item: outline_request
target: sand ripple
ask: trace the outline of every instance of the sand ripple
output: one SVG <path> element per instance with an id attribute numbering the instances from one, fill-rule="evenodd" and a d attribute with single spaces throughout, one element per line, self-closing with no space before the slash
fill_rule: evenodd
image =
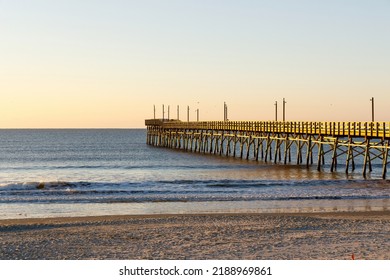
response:
<path id="1" fill-rule="evenodd" d="M 251 214 L 229 215 L 186 215 L 137 217 L 125 216 L 16 220 L 0 221 L 0 259 L 351 259 L 352 254 L 358 259 L 390 259 L 390 212 L 366 213 L 308 214 Z"/>

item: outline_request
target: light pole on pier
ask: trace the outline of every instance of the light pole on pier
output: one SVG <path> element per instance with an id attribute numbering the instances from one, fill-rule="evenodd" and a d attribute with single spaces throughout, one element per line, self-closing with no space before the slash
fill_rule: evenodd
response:
<path id="1" fill-rule="evenodd" d="M 154 119 L 156 119 L 156 109 L 154 104 L 153 108 L 154 106 Z"/>
<path id="2" fill-rule="evenodd" d="M 179 117 L 179 105 L 177 105 L 177 120 L 181 119 Z"/>
<path id="3" fill-rule="evenodd" d="M 277 102 L 276 100 L 274 106 L 275 104 L 275 121 L 278 121 L 278 115 L 277 108 L 278 110 L 277 106 Z"/>
<path id="4" fill-rule="evenodd" d="M 170 105 L 168 105 L 168 121 L 170 118 Z"/>
<path id="5" fill-rule="evenodd" d="M 187 106 L 187 122 L 189 122 L 189 118 L 190 110 L 189 106 Z"/>
<path id="6" fill-rule="evenodd" d="M 165 114 L 164 103 L 162 106 L 162 119 L 164 122 Z"/>
<path id="7" fill-rule="evenodd" d="M 228 108 L 226 102 L 224 102 L 224 121 L 228 121 Z"/>
<path id="8" fill-rule="evenodd" d="M 199 107 L 196 111 L 197 115 L 197 122 L 199 122 Z"/>
<path id="9" fill-rule="evenodd" d="M 285 105 L 287 102 L 286 103 L 285 98 L 283 98 L 283 122 L 285 122 Z"/>
<path id="10" fill-rule="evenodd" d="M 373 96 L 370 100 L 372 104 L 371 103 L 372 107 L 372 111 L 371 109 L 372 113 L 372 122 L 376 121 L 375 120 L 374 109 L 374 98 Z"/>

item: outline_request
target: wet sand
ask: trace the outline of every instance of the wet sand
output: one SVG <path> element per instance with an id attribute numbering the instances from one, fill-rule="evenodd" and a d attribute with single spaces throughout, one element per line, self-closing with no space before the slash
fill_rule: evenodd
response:
<path id="1" fill-rule="evenodd" d="M 81 217 L 34 219 L 0 220 L 0 259 L 41 259 L 73 259 L 181 259 L 267 259 L 271 260 L 294 259 L 304 260 L 309 259 L 351 259 L 353 254 L 356 259 L 390 260 L 390 211 L 373 212 L 308 213 L 286 214 L 228 214 L 180 215 L 120 216 Z"/>

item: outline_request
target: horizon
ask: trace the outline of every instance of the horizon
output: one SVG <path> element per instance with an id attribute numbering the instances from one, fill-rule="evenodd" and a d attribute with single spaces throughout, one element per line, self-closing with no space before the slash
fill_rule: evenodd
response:
<path id="1" fill-rule="evenodd" d="M 0 130 L 147 130 L 147 126 L 145 125 L 142 127 L 12 127 L 4 128 L 0 127 Z M 379 124 L 388 123 L 390 126 L 390 121 L 359 121 L 361 122 L 355 121 L 303 121 L 285 120 L 286 123 L 302 122 L 325 123 L 381 123 Z M 257 121 L 262 122 L 284 122 L 281 120 L 276 121 L 274 120 L 265 120 L 267 121 L 259 120 L 228 120 L 227 122 L 257 122 Z M 215 120 L 198 120 L 201 122 L 214 122 Z M 184 123 L 188 122 L 183 120 L 178 120 Z M 198 122 L 198 121 L 194 120 L 190 120 L 190 122 Z M 171 121 L 174 120 L 176 121 L 178 119 L 170 119 Z M 162 119 L 156 118 L 157 121 Z M 222 122 L 224 120 L 217 120 Z M 152 119 L 154 118 L 149 118 Z"/>
<path id="2" fill-rule="evenodd" d="M 275 119 L 275 101 L 280 106 L 278 112 L 280 119 L 282 99 L 286 99 L 286 121 L 371 121 L 371 98 L 375 97 L 375 121 L 390 121 L 390 114 L 388 110 L 390 86 L 390 36 L 385 36 L 390 25 L 390 2 L 382 0 L 374 3 L 366 1 L 334 0 L 324 2 L 303 0 L 293 2 L 285 0 L 275 2 L 246 0 L 240 2 L 230 1 L 185 1 L 171 0 L 162 2 L 157 0 L 135 1 L 48 1 L 42 0 L 27 2 L 17 1 L 0 1 L 0 19 L 2 35 L 0 47 L 1 72 L 0 93 L 0 129 L 111 129 L 144 128 L 144 120 L 153 118 L 153 106 L 156 105 L 156 118 L 162 118 L 162 105 L 171 106 L 172 115 L 176 117 L 176 105 L 181 107 L 180 119 L 186 120 L 186 107 L 190 106 L 190 121 L 196 120 L 196 109 L 200 110 L 200 120 L 223 120 L 223 102 L 229 106 L 229 119 L 238 121 L 247 120 L 270 121 Z"/>

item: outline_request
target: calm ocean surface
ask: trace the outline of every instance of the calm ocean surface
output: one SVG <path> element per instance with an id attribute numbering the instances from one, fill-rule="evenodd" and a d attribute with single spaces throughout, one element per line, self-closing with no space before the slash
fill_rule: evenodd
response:
<path id="1" fill-rule="evenodd" d="M 324 172 L 319 172 L 313 167 L 307 170 L 305 166 L 274 164 L 199 154 L 154 147 L 146 145 L 146 129 L 60 130 L 37 130 L 0 130 L 0 219 L 14 218 L 126 214 L 183 213 L 250 212 L 344 211 L 349 210 L 363 211 L 376 210 L 387 210 L 390 205 L 390 181 L 380 179 L 380 168 L 375 169 L 368 180 L 363 180 L 359 167 L 352 175 L 346 176 L 342 166 L 338 172 L 330 173 L 327 165 Z"/>

